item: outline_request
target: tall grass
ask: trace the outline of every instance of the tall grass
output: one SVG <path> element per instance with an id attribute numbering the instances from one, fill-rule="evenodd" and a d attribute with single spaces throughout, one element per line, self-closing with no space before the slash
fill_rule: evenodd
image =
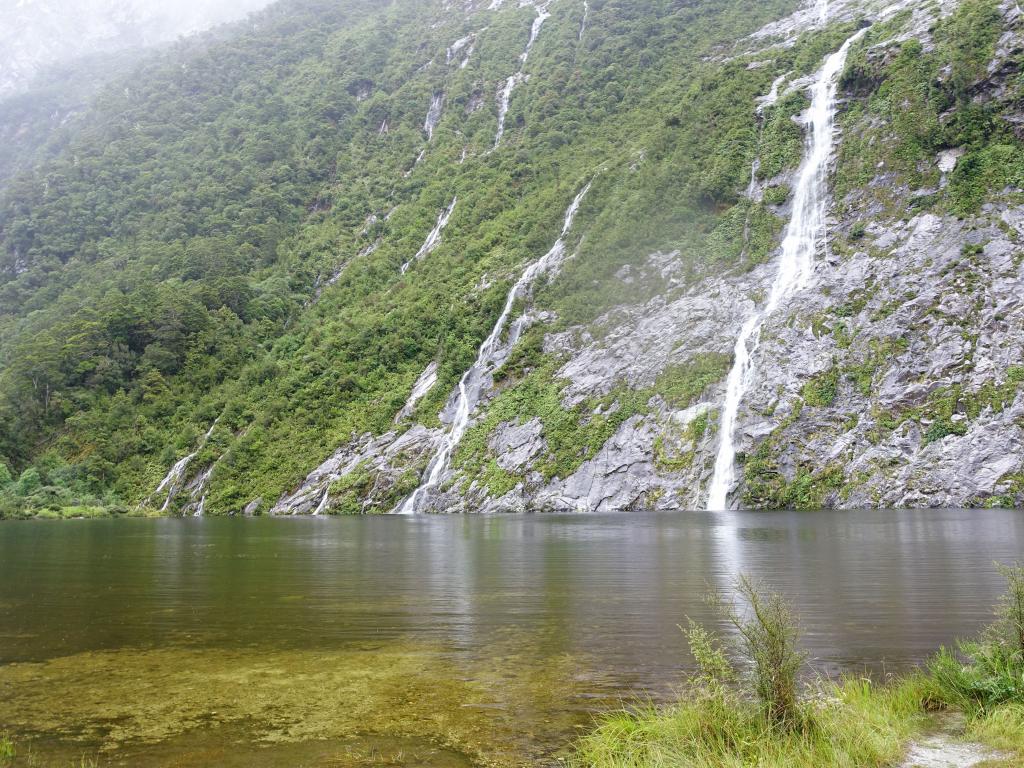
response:
<path id="1" fill-rule="evenodd" d="M 756 702 L 739 699 L 701 697 L 660 710 L 650 708 L 614 713 L 606 717 L 594 731 L 582 739 L 570 764 L 576 768 L 737 768 L 747 765 L 762 768 L 806 768 L 880 766 L 894 763 L 902 756 L 904 745 L 921 720 L 920 698 L 923 685 L 917 676 L 895 687 L 879 688 L 861 679 L 823 687 L 819 694 L 800 705 L 799 727 L 778 728 Z"/>
<path id="2" fill-rule="evenodd" d="M 931 697 L 944 705 L 963 710 L 970 718 L 983 718 L 1001 705 L 1014 702 L 1024 704 L 1024 567 L 996 565 L 1007 581 L 1007 590 L 997 606 L 995 622 L 983 632 L 979 639 L 958 643 L 955 650 L 943 648 L 928 665 L 932 684 Z"/>
<path id="3" fill-rule="evenodd" d="M 16 751 L 14 743 L 7 733 L 0 733 L 0 766 L 8 766 L 16 755 Z"/>

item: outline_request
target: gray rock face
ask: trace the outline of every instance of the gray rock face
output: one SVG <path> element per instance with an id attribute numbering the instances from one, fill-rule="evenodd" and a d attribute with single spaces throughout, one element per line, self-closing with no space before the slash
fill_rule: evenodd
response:
<path id="1" fill-rule="evenodd" d="M 581 328 L 558 334 L 549 335 L 545 342 L 545 352 L 568 356 L 569 360 L 557 373 L 567 383 L 563 399 L 565 406 L 573 406 L 589 397 L 607 395 L 616 385 L 625 384 L 635 389 L 652 386 L 659 375 L 672 364 L 684 362 L 704 353 L 729 353 L 742 323 L 754 308 L 752 297 L 767 287 L 773 276 L 773 265 L 765 264 L 749 273 L 723 279 L 711 279 L 693 287 L 673 300 L 660 296 L 643 305 L 620 307 L 595 322 L 597 326 L 611 330 L 597 341 L 587 329 Z M 651 261 L 671 274 L 671 268 L 660 254 L 655 254 Z"/>
<path id="2" fill-rule="evenodd" d="M 1018 222 L 1024 210 L 1007 208 L 969 222 L 927 214 L 889 225 L 874 242 L 889 244 L 890 252 L 873 256 L 859 251 L 832 268 L 820 264 L 813 286 L 793 300 L 788 310 L 770 321 L 758 353 L 758 379 L 749 394 L 740 423 L 746 451 L 753 451 L 762 432 L 763 414 L 771 412 L 779 428 L 774 441 L 783 447 L 780 465 L 790 481 L 800 466 L 823 469 L 827 461 L 843 466 L 847 496 L 834 502 L 846 506 L 965 506 L 1005 492 L 1004 478 L 1021 469 L 1024 407 L 1021 391 L 1010 385 L 1005 397 L 1011 402 L 996 409 L 989 402 L 991 388 L 1007 386 L 1008 372 L 1020 362 L 1024 336 L 1024 269 L 1014 255 L 1021 252 L 996 224 L 1002 218 Z M 793 410 L 808 380 L 831 369 L 839 371 L 834 402 L 822 407 L 806 407 L 796 421 L 786 425 L 777 417 Z M 943 418 L 955 432 L 929 438 L 929 428 Z M 986 243 L 978 257 L 967 257 L 965 248 L 980 241 Z M 953 398 L 952 413 L 944 414 L 941 400 Z M 812 326 L 824 323 L 831 332 L 815 335 Z M 855 383 L 849 371 L 859 372 L 860 384 Z"/>
<path id="3" fill-rule="evenodd" d="M 517 472 L 527 467 L 529 463 L 546 451 L 546 442 L 543 437 L 543 423 L 535 417 L 521 426 L 506 422 L 501 424 L 489 440 L 489 447 L 497 456 L 497 464 L 506 471 Z"/>
<path id="4" fill-rule="evenodd" d="M 369 473 L 374 479 L 372 488 L 362 501 L 364 510 L 389 511 L 393 501 L 389 496 L 404 474 L 412 467 L 418 466 L 434 448 L 441 435 L 440 430 L 430 430 L 422 426 L 416 426 L 400 435 L 394 430 L 376 438 L 369 433 L 353 437 L 307 476 L 306 480 L 292 493 L 280 499 L 271 510 L 272 515 L 322 514 L 330 511 L 331 499 L 328 492 L 332 484 L 360 470 Z"/>

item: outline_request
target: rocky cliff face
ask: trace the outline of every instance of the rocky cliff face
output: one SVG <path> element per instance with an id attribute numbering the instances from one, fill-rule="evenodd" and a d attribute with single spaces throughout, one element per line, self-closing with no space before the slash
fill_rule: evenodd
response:
<path id="1" fill-rule="evenodd" d="M 842 25 L 865 17 L 874 22 L 841 82 L 841 128 L 830 186 L 829 225 L 819 245 L 812 280 L 766 320 L 754 357 L 752 378 L 738 414 L 738 484 L 729 496 L 732 506 L 863 507 L 1024 505 L 1024 204 L 1015 178 L 984 188 L 981 200 L 961 206 L 965 185 L 977 182 L 978 146 L 931 144 L 907 161 L 899 115 L 914 105 L 894 98 L 908 57 L 926 56 L 942 42 L 933 37 L 957 5 L 905 2 L 890 7 L 833 2 L 828 23 Z M 548 359 L 559 361 L 547 375 L 562 413 L 575 414 L 574 439 L 582 442 L 568 462 L 553 411 L 507 408 L 522 379 L 497 375 L 430 509 L 441 511 L 588 510 L 703 507 L 719 440 L 717 425 L 732 348 L 741 325 L 762 303 L 775 274 L 777 251 L 755 266 L 696 279 L 686 274 L 678 253 L 656 252 L 643 265 L 622 269 L 619 280 L 658 285 L 654 299 L 617 308 L 587 325 L 547 332 L 544 313 L 531 332 Z M 445 432 L 446 410 L 438 427 L 405 424 L 387 435 L 355 437 L 273 509 L 279 514 L 337 511 L 391 511 L 417 484 L 424 463 Z M 997 42 L 983 69 L 961 86 L 966 95 L 934 116 L 949 144 L 958 115 L 984 111 L 1005 126 L 1020 125 L 1016 74 L 1024 42 L 1020 9 L 1012 1 L 999 7 Z M 816 6 L 773 24 L 749 39 L 748 66 L 769 66 L 774 53 L 823 23 Z M 764 180 L 755 165 L 749 196 L 782 224 L 787 221 L 792 168 Z M 926 86 L 940 91 L 959 71 L 944 62 Z M 807 82 L 780 76 L 782 95 L 805 88 Z"/>

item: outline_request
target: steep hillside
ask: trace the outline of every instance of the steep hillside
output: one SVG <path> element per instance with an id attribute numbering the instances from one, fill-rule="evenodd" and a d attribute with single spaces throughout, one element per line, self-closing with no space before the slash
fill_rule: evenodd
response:
<path id="1" fill-rule="evenodd" d="M 275 5 L 257 28 L 148 59 L 127 83 L 109 89 L 58 154 L 12 184 L 2 203 L 0 450 L 13 474 L 2 496 L 8 514 L 84 503 L 191 513 L 318 513 L 704 507 L 722 442 L 722 407 L 742 325 L 761 317 L 735 414 L 728 502 L 759 506 L 1024 504 L 1020 226 L 1019 10 L 990 0 L 937 3 L 740 3 L 735 0 L 457 4 L 294 1 Z M 776 303 L 774 291 L 806 170 L 803 114 L 826 59 L 848 41 L 834 80 L 839 136 L 826 176 L 812 173 L 830 215 L 805 282 Z"/>

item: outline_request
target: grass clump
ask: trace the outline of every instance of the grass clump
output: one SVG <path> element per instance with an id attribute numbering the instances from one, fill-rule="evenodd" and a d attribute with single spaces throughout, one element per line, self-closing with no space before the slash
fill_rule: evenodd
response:
<path id="1" fill-rule="evenodd" d="M 800 651 L 798 621 L 785 600 L 744 575 L 735 580 L 736 602 L 715 598 L 733 632 L 733 641 L 724 647 L 708 630 L 690 621 L 686 634 L 697 667 L 679 704 L 660 709 L 645 707 L 607 715 L 594 731 L 582 739 L 570 764 L 576 768 L 658 768 L 681 765 L 690 768 L 788 768 L 859 767 L 895 765 L 903 758 L 907 743 L 926 729 L 934 710 L 961 709 L 968 717 L 962 736 L 1005 752 L 992 765 L 1017 765 L 1024 752 L 1024 566 L 996 566 L 1009 585 L 996 610 L 996 621 L 975 641 L 958 644 L 958 652 L 943 650 L 923 670 L 881 686 L 864 679 L 852 679 L 801 689 L 798 681 L 806 659 Z"/>
<path id="2" fill-rule="evenodd" d="M 729 648 L 739 663 L 735 664 L 720 643 L 707 629 L 690 621 L 686 634 L 699 671 L 690 679 L 684 702 L 660 710 L 652 707 L 617 712 L 605 717 L 596 730 L 582 739 L 570 764 L 578 768 L 627 768 L 759 766 L 763 768 L 819 768 L 823 766 L 879 766 L 893 762 L 901 756 L 904 743 L 916 726 L 923 680 L 914 676 L 898 686 L 879 688 L 864 679 L 826 685 L 802 697 L 797 679 L 806 659 L 799 649 L 798 621 L 785 600 L 743 575 L 735 581 L 737 603 L 727 604 L 716 598 L 737 638 Z"/>
<path id="3" fill-rule="evenodd" d="M 993 714 L 1001 705 L 1010 704 L 1024 706 L 1024 567 L 996 565 L 1007 582 L 1007 590 L 996 609 L 996 621 L 975 640 L 958 643 L 955 650 L 944 649 L 928 664 L 934 688 L 933 697 L 945 705 L 961 709 L 972 719 L 984 719 Z M 1013 715 L 1000 715 L 1004 718 Z"/>
<path id="4" fill-rule="evenodd" d="M 5 733 L 0 733 L 0 766 L 5 766 L 9 765 L 16 755 L 16 749 L 13 740 Z"/>

